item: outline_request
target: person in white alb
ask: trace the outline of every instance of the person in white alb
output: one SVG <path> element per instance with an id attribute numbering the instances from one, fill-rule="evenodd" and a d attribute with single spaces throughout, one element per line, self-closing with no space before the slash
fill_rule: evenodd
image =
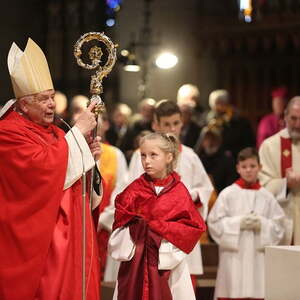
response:
<path id="1" fill-rule="evenodd" d="M 208 226 L 210 234 L 219 246 L 219 262 L 215 292 L 215 300 L 227 300 L 232 299 L 239 300 L 243 299 L 254 300 L 264 300 L 264 247 L 278 244 L 283 236 L 284 230 L 283 225 L 284 213 L 272 194 L 264 188 L 260 186 L 258 179 L 258 174 L 260 167 L 257 151 L 253 148 L 245 148 L 238 154 L 237 163 L 237 171 L 241 177 L 234 183 L 226 188 L 221 192 L 208 216 Z"/>
<path id="2" fill-rule="evenodd" d="M 128 179 L 128 168 L 125 156 L 120 149 L 107 143 L 106 142 L 106 133 L 109 127 L 109 123 L 106 112 L 101 114 L 101 125 L 99 130 L 101 138 L 104 143 L 101 143 L 101 164 L 99 164 L 100 172 L 104 182 L 103 197 L 100 207 L 100 213 L 98 223 L 98 239 L 100 247 L 99 248 L 100 254 L 101 276 L 102 280 L 108 282 L 116 281 L 119 267 L 119 262 L 111 258 L 111 257 L 107 252 L 107 245 L 110 233 L 111 233 L 114 216 L 114 209 L 113 211 L 115 197 L 126 188 Z"/>
<path id="3" fill-rule="evenodd" d="M 300 96 L 296 96 L 289 101 L 285 113 L 286 128 L 265 140 L 261 145 L 259 150 L 259 154 L 262 165 L 262 169 L 259 176 L 261 184 L 272 193 L 278 201 L 284 210 L 286 215 L 285 222 L 285 234 L 281 244 L 289 244 L 300 245 Z"/>

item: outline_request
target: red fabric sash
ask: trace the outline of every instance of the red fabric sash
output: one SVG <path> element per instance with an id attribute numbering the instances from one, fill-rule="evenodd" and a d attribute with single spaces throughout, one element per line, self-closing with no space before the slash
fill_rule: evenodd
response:
<path id="1" fill-rule="evenodd" d="M 240 178 L 234 182 L 242 188 L 242 189 L 246 189 L 259 190 L 261 187 L 260 183 L 258 181 L 254 183 L 250 183 L 250 184 L 245 181 L 244 179 Z"/>
<path id="2" fill-rule="evenodd" d="M 132 260 L 121 264 L 118 275 L 118 300 L 138 299 L 147 300 L 151 299 L 156 300 L 172 300 L 172 297 L 168 282 L 170 271 L 158 271 L 158 252 L 162 238 L 157 234 L 152 231 L 144 220 L 140 218 L 136 218 L 130 225 L 130 232 L 132 239 L 136 246 L 135 254 Z"/>
<path id="3" fill-rule="evenodd" d="M 171 299 L 169 289 L 167 282 L 168 278 L 168 273 L 159 271 L 157 267 L 158 263 L 158 251 L 161 239 L 164 238 L 186 253 L 190 252 L 198 241 L 202 233 L 206 229 L 205 224 L 195 207 L 187 189 L 180 181 L 178 174 L 174 172 L 171 174 L 172 180 L 157 196 L 154 189 L 152 180 L 145 174 L 132 183 L 120 194 L 116 198 L 116 204 L 115 221 L 113 227 L 114 230 L 123 226 L 130 226 L 130 234 L 137 247 L 134 258 L 128 262 L 122 262 L 118 276 L 119 292 L 118 300 L 139 299 L 155 300 L 160 299 Z"/>
<path id="4" fill-rule="evenodd" d="M 290 138 L 288 138 L 280 137 L 281 143 L 281 175 L 283 179 L 286 175 L 286 169 L 291 168 L 292 166 L 292 143 Z"/>

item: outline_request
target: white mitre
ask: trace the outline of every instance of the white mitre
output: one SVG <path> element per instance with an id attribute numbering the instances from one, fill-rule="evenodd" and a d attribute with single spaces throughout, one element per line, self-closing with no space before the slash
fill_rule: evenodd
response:
<path id="1" fill-rule="evenodd" d="M 24 52 L 20 50 L 18 46 L 14 42 L 12 45 L 9 52 L 7 60 L 10 75 L 14 92 L 16 99 L 24 96 L 38 93 L 46 90 L 53 89 L 53 85 L 47 61 L 45 56 L 43 52 L 40 48 L 34 41 L 29 38 Z"/>

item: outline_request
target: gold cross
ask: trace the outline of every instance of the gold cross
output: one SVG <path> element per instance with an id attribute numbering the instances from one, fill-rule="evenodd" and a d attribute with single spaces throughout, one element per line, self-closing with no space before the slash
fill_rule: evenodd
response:
<path id="1" fill-rule="evenodd" d="M 286 148 L 283 152 L 283 155 L 286 157 L 290 156 L 290 151 L 287 149 Z"/>

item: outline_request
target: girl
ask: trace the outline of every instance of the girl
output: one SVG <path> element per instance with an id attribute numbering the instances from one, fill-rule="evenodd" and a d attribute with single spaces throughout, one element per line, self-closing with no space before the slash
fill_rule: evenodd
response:
<path id="1" fill-rule="evenodd" d="M 114 299 L 123 300 L 133 299 L 138 300 L 170 300 L 195 299 L 193 288 L 185 258 L 199 240 L 201 233 L 205 231 L 205 224 L 192 201 L 188 191 L 181 181 L 179 176 L 174 170 L 178 154 L 178 144 L 175 136 L 157 133 L 150 133 L 140 139 L 141 160 L 145 173 L 129 185 L 122 193 L 117 196 L 115 204 L 116 208 L 113 230 L 109 243 L 109 250 L 113 258 L 122 261 L 119 271 L 117 284 L 115 290 Z"/>

